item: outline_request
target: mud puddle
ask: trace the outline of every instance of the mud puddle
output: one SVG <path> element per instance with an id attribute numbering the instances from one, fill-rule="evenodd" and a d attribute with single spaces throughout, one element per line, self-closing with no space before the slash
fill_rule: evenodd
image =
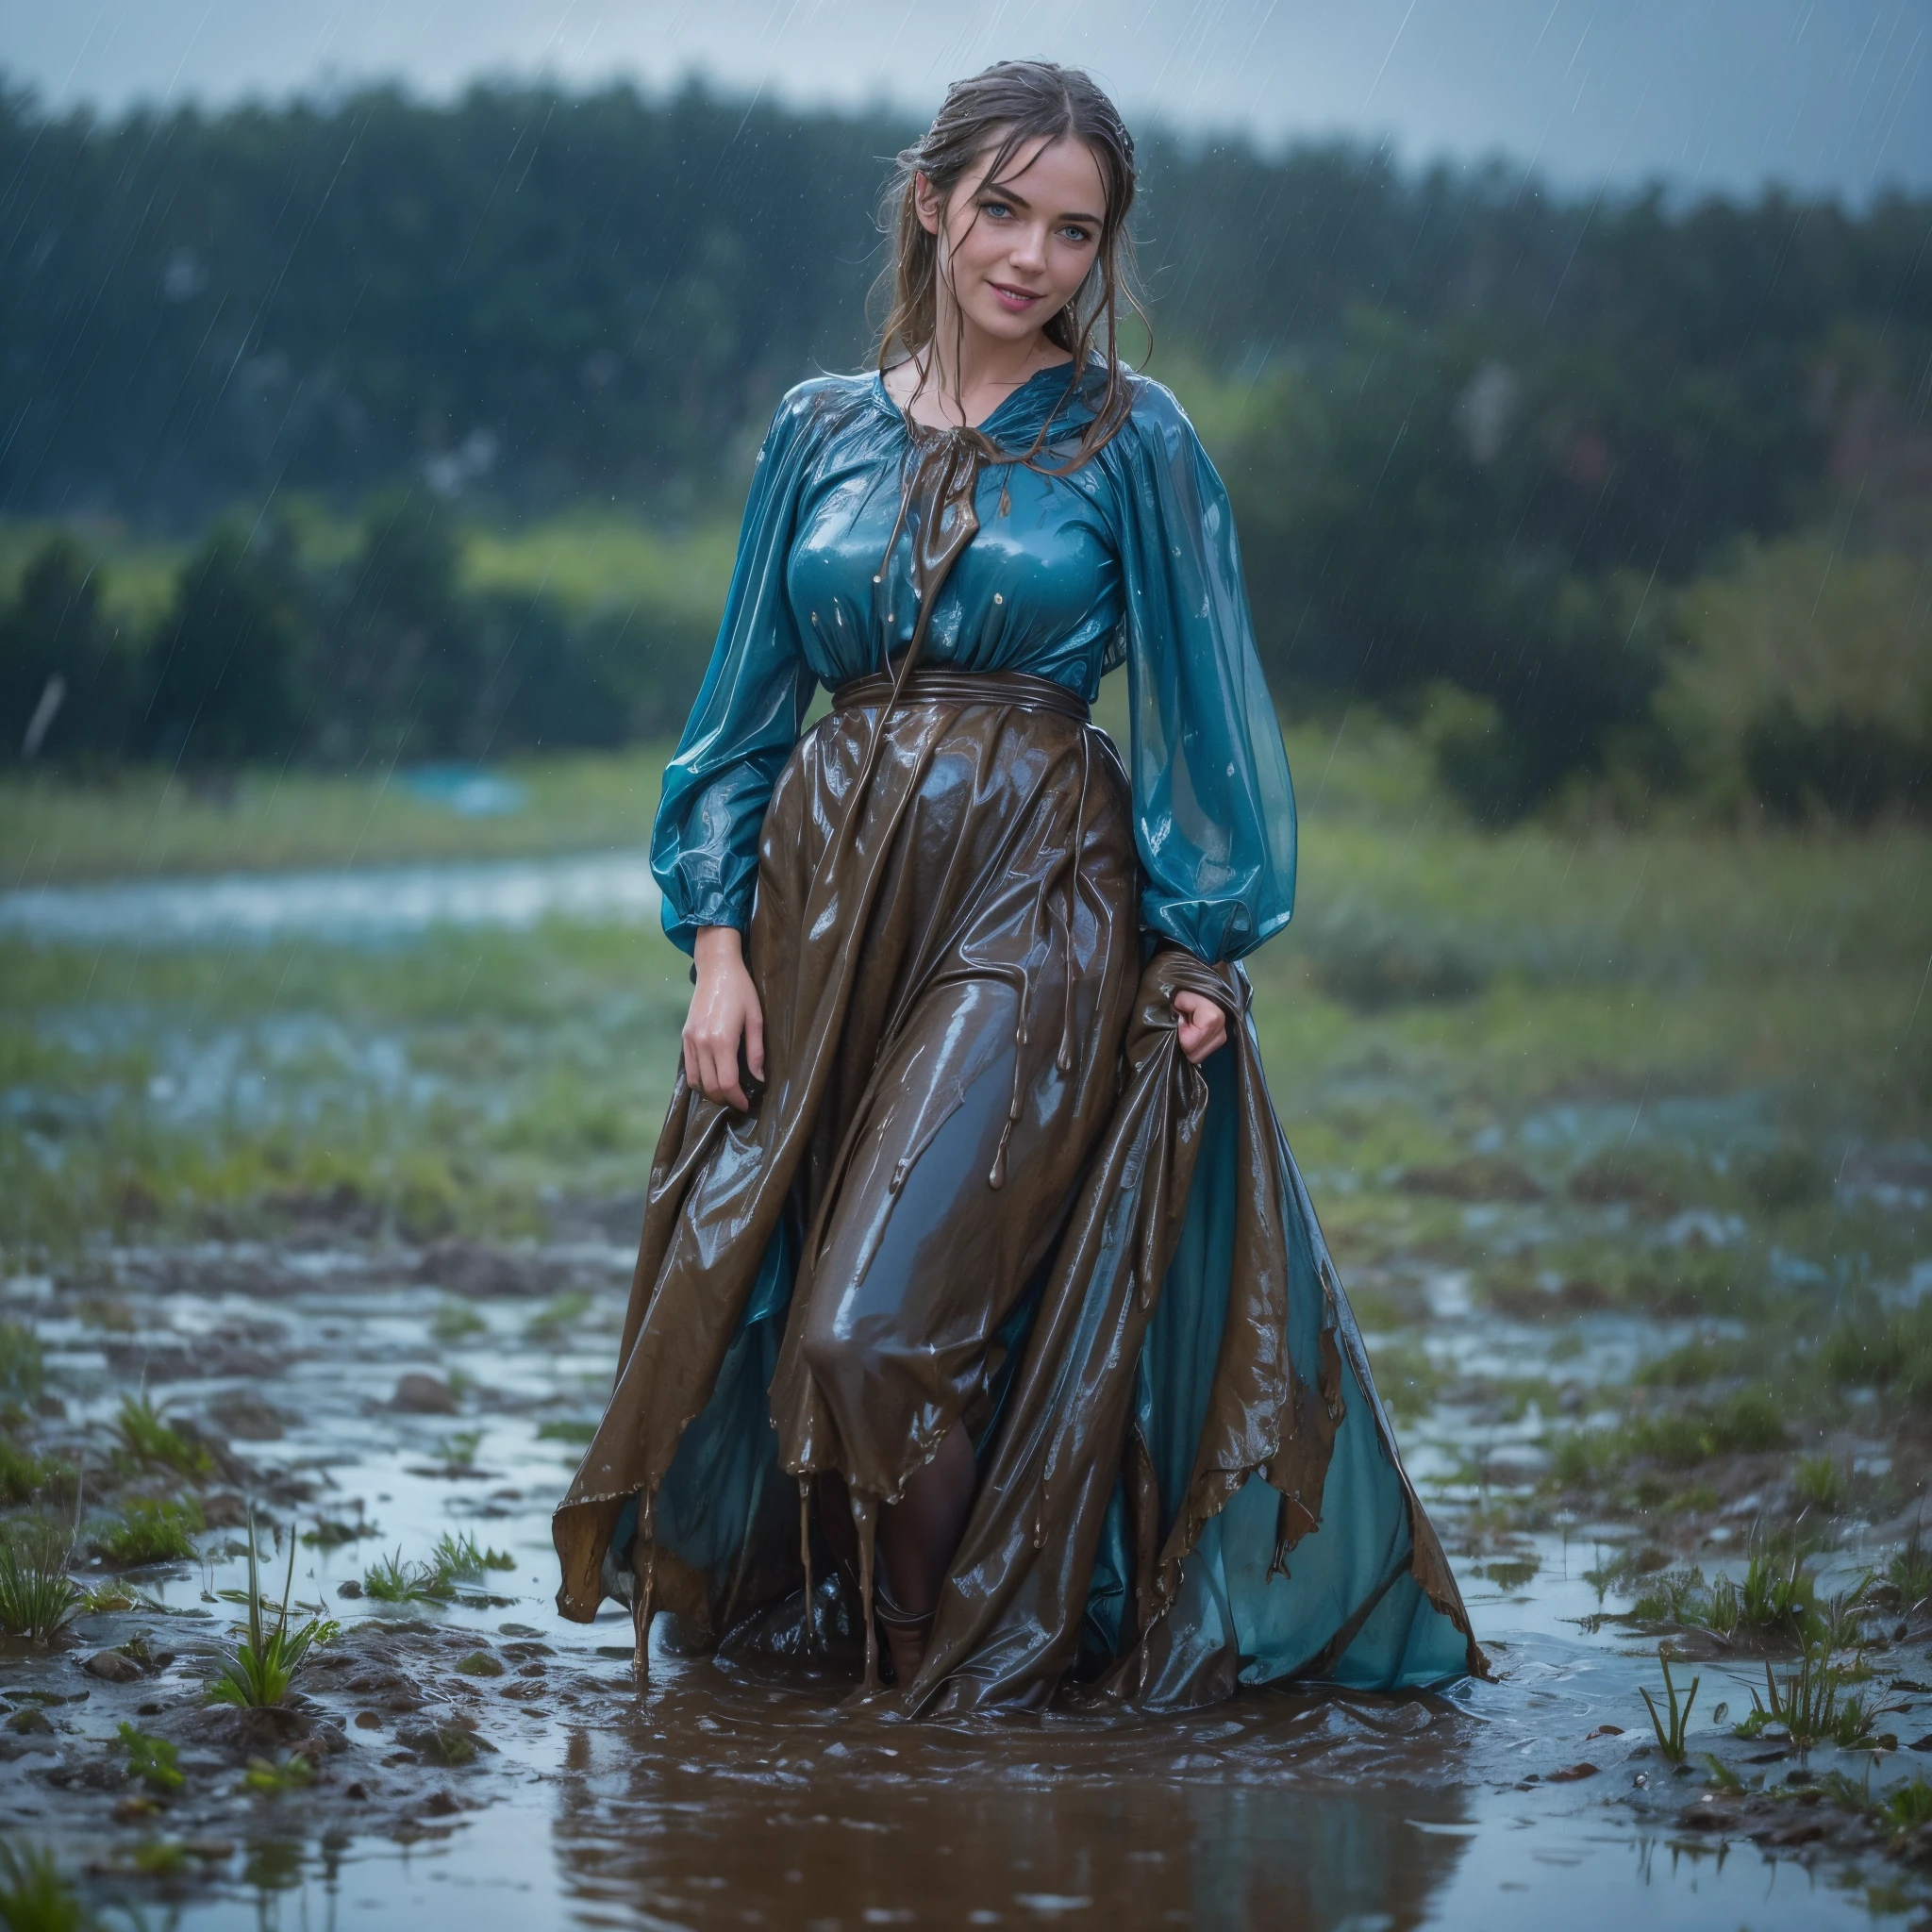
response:
<path id="1" fill-rule="evenodd" d="M 1656 1638 L 1604 1616 L 1603 1549 L 1615 1523 L 1502 1536 L 1485 1528 L 1486 1489 L 1452 1480 L 1472 1431 L 1446 1405 L 1410 1431 L 1497 1681 L 1397 1699 L 1258 1690 L 1196 1715 L 1105 1723 L 1074 1717 L 913 1724 L 844 1704 L 848 1685 L 676 1656 L 661 1619 L 648 1686 L 632 1684 L 627 1624 L 614 1610 L 587 1629 L 556 1619 L 547 1519 L 606 1388 L 631 1256 L 623 1244 L 591 1239 L 517 1248 L 235 1244 L 102 1253 L 74 1280 L 13 1279 L 0 1315 L 38 1335 L 45 1362 L 34 1453 L 83 1471 L 83 1541 L 144 1498 L 197 1497 L 192 1560 L 79 1568 L 107 1593 L 49 1650 L 10 1642 L 0 1659 L 0 1836 L 47 1846 L 94 1903 L 124 1902 L 184 1926 L 411 1924 L 858 1926 L 892 1924 L 1488 1925 L 1824 1926 L 1909 1924 L 1926 1894 L 1892 1835 L 1818 1794 L 1833 1775 L 1882 1795 L 1927 1762 L 1908 1746 L 1932 1729 L 1932 1629 L 1902 1614 L 1866 1656 L 1893 1749 L 1790 1751 L 1732 1735 L 1764 1667 L 1754 1656 L 1688 1643 L 1676 1681 L 1701 1678 L 1682 1774 L 1657 1755 L 1638 1686 L 1662 1692 Z M 208 1707 L 203 1694 L 247 1585 L 244 1509 L 255 1505 L 264 1594 L 279 1597 L 291 1529 L 297 1537 L 293 1596 L 341 1624 L 302 1668 L 291 1708 L 262 1715 Z M 1430 1347 L 1538 1368 L 1538 1340 L 1436 1284 Z M 1607 1317 L 1593 1353 L 1617 1372 L 1673 1344 L 1673 1324 Z M 142 1459 L 127 1405 L 146 1403 L 198 1465 L 192 1477 Z M 175 1785 L 142 1775 L 120 1726 L 174 1747 Z"/>

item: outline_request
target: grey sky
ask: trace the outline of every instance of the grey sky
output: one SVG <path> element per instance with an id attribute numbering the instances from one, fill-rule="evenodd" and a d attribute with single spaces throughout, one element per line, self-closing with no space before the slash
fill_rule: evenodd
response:
<path id="1" fill-rule="evenodd" d="M 547 72 L 575 84 L 624 76 L 661 85 L 695 69 L 728 86 L 804 101 L 933 103 L 944 80 L 1006 54 L 1041 54 L 1090 66 L 1130 109 L 1188 124 L 1246 127 L 1266 138 L 1335 132 L 1391 139 L 1408 158 L 1504 154 L 1570 183 L 1665 175 L 1683 187 L 1751 188 L 1769 178 L 1860 196 L 1887 179 L 1932 187 L 1932 0 L 0 0 L 0 65 L 56 104 L 272 96 L 382 75 L 439 95 L 479 74 Z"/>

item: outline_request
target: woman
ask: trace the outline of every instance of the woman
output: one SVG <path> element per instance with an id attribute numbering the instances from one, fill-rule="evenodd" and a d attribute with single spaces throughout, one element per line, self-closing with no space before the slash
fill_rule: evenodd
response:
<path id="1" fill-rule="evenodd" d="M 1078 72 L 1007 62 L 952 89 L 928 136 L 900 159 L 891 306 L 875 375 L 808 381 L 785 398 L 759 456 L 713 663 L 665 782 L 652 849 L 669 934 L 695 957 L 682 1073 L 656 1158 L 615 1394 L 556 1523 L 563 1614 L 588 1620 L 606 1592 L 632 1601 L 641 1682 L 652 1611 L 673 1609 L 698 1641 L 811 1643 L 845 1612 L 864 1630 L 866 1690 L 876 1690 L 881 1631 L 908 1709 L 1042 1704 L 1069 1679 L 1153 1705 L 1195 1702 L 1291 1674 L 1394 1687 L 1483 1668 L 1446 1562 L 1398 1460 L 1352 1321 L 1262 1084 L 1237 960 L 1289 920 L 1296 838 L 1289 770 L 1255 654 L 1226 497 L 1177 404 L 1116 353 L 1133 145 L 1108 100 Z M 1103 672 L 1124 661 L 1132 702 L 1131 779 L 1086 713 Z M 816 686 L 833 709 L 799 737 Z"/>

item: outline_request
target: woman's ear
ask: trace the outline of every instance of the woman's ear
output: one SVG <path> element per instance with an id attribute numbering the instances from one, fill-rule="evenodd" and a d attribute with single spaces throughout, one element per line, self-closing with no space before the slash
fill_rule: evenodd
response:
<path id="1" fill-rule="evenodd" d="M 914 191 L 915 211 L 922 225 L 927 233 L 937 236 L 940 230 L 943 207 L 941 198 L 925 174 L 917 172 L 914 176 Z"/>

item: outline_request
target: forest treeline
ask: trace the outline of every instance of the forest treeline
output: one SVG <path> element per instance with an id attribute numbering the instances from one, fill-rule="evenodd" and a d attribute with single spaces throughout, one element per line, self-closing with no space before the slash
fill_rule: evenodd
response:
<path id="1" fill-rule="evenodd" d="M 810 113 L 686 89 L 667 97 L 493 87 L 436 106 L 377 89 L 325 103 L 56 118 L 21 93 L 0 98 L 0 516 L 64 521 L 0 611 L 0 755 L 71 758 L 425 756 L 610 740 L 662 725 L 687 698 L 701 648 L 648 609 L 604 621 L 543 599 L 465 591 L 454 566 L 452 522 L 616 502 L 664 527 L 725 511 L 775 395 L 806 373 L 861 362 L 885 161 L 913 130 L 889 114 Z M 1780 809 L 1861 814 L 1926 797 L 1932 726 L 1923 559 L 1932 552 L 1932 199 L 1885 195 L 1859 209 L 1781 195 L 1678 204 L 1662 192 L 1560 197 L 1511 169 L 1406 171 L 1371 150 L 1185 141 L 1147 131 L 1139 257 L 1158 337 L 1151 365 L 1192 408 L 1235 497 L 1264 662 L 1284 700 L 1374 701 L 1413 714 L 1449 778 L 1481 810 L 1510 816 L 1583 772 L 1635 789 L 1708 784 Z M 190 543 L 169 609 L 137 638 L 107 623 L 85 528 L 104 517 Z M 305 491 L 361 519 L 359 545 L 323 566 L 295 554 L 275 506 Z"/>

